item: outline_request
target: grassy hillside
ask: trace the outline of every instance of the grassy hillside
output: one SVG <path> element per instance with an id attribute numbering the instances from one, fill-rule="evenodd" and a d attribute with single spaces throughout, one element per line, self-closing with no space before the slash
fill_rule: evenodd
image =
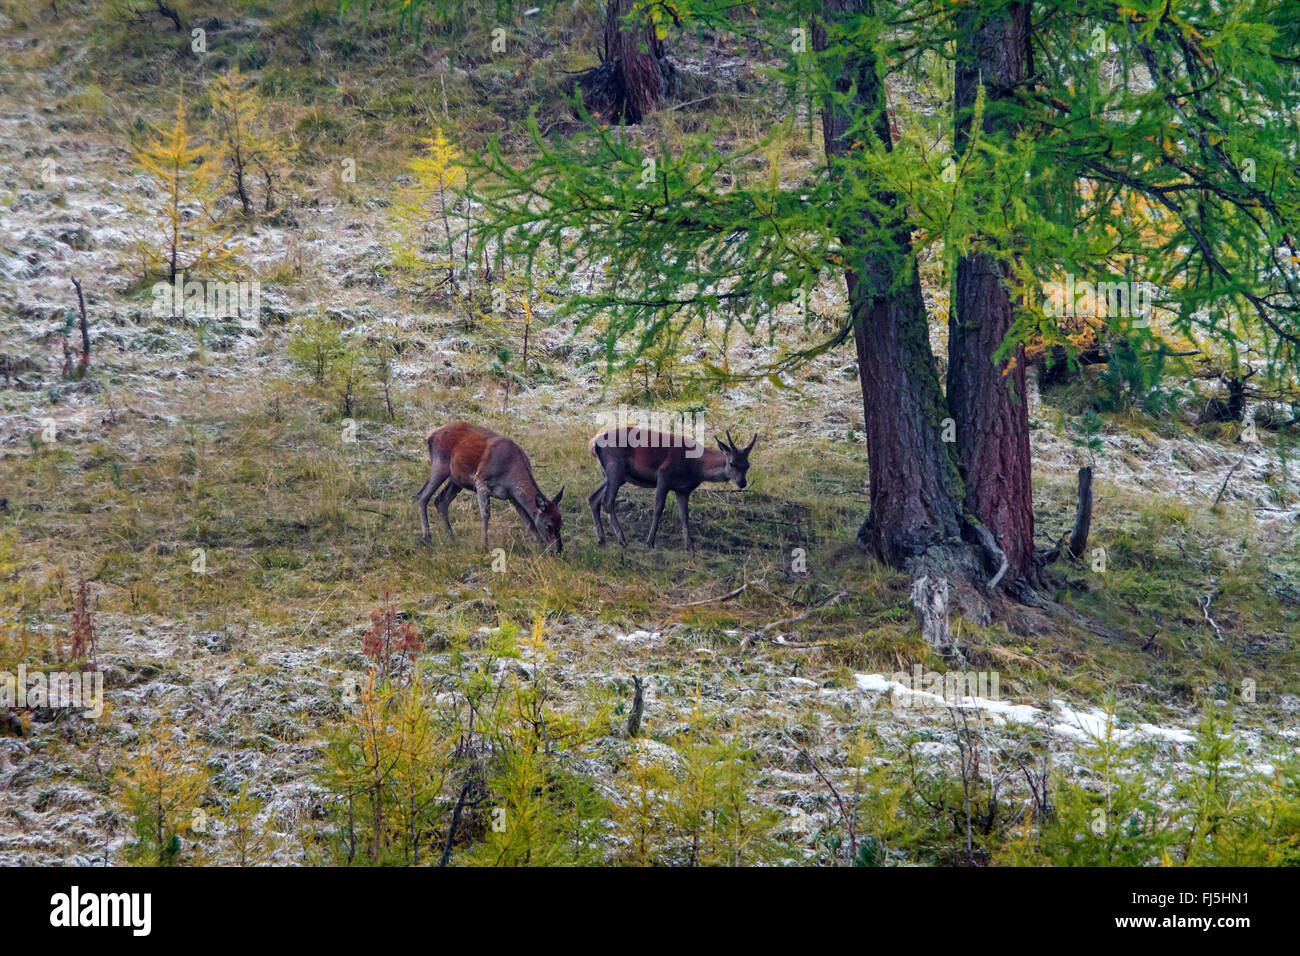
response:
<path id="1" fill-rule="evenodd" d="M 953 621 L 970 670 L 998 673 L 1002 708 L 957 710 L 882 691 L 872 676 L 950 669 L 919 636 L 906 578 L 864 556 L 853 542 L 867 503 L 863 411 L 851 353 L 830 352 L 784 379 L 720 386 L 707 367 L 754 368 L 801 338 L 793 324 L 758 342 L 706 328 L 666 355 L 611 372 L 593 330 L 552 319 L 566 282 L 598 279 L 542 273 L 544 295 L 526 303 L 515 272 L 502 310 L 476 263 L 445 285 L 440 270 L 401 251 L 411 160 L 438 128 L 466 154 L 495 134 L 520 151 L 530 109 L 544 126 L 573 122 L 561 97 L 572 72 L 595 64 L 599 17 L 586 2 L 519 19 L 505 54 L 493 54 L 478 20 L 397 45 L 385 16 L 336 18 L 332 2 L 193 3 L 176 7 L 207 34 L 204 55 L 146 4 L 6 3 L 0 23 L 0 464 L 0 670 L 57 668 L 68 653 L 79 579 L 87 583 L 107 708 L 98 719 L 47 708 L 10 708 L 0 746 L 0 862 L 253 862 L 590 863 L 1275 863 L 1293 860 L 1299 827 L 1294 716 L 1300 701 L 1300 499 L 1284 433 L 1201 426 L 1186 376 L 1167 383 L 1188 395 L 1158 418 L 1132 408 L 1101 413 L 1092 556 L 1057 569 L 1056 611 L 993 604 L 995 615 Z M 210 84 L 234 64 L 257 81 L 268 123 L 294 143 L 278 210 L 245 220 L 226 189 L 212 214 L 242 242 L 229 274 L 261 285 L 257 313 L 213 318 L 157 316 L 131 241 L 153 196 L 130 151 L 150 126 L 170 123 L 182 87 L 196 135 L 206 134 Z M 745 492 L 708 485 L 691 498 L 697 554 L 683 552 L 671 508 L 655 550 L 645 548 L 651 493 L 623 491 L 629 548 L 597 547 L 586 499 L 601 477 L 585 446 L 600 418 L 622 405 L 699 414 L 716 432 L 761 433 Z M 495 503 L 487 553 L 468 494 L 451 505 L 456 538 L 422 542 L 412 498 L 427 474 L 424 434 L 462 417 L 512 435 L 529 451 L 543 492 L 564 488 L 565 552 L 543 554 L 509 507 Z M 662 142 L 708 123 L 732 143 L 757 142 L 767 127 L 762 74 L 734 37 L 711 36 L 683 47 L 684 103 L 631 134 Z M 1071 436 L 1106 387 L 1090 369 L 1080 383 L 1031 397 L 1036 511 L 1044 545 L 1073 522 L 1075 470 L 1091 457 Z M 87 374 L 64 374 L 65 348 L 77 350 L 75 276 L 84 285 L 92 348 Z M 318 382 L 304 361 L 317 338 L 335 336 L 346 352 Z M 791 179 L 821 159 L 815 139 L 794 137 L 779 162 Z M 941 342 L 947 295 L 938 261 L 923 276 Z M 377 650 L 405 623 L 420 643 L 411 656 Z M 828 318 L 843 309 L 843 291 L 828 282 L 812 302 Z M 637 678 L 644 687 L 638 735 L 628 734 Z M 476 212 L 453 196 L 455 229 Z"/>

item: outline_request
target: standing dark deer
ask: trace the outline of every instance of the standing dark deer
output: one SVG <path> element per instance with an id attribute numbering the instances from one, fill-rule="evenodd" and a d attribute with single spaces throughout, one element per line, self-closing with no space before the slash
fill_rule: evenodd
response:
<path id="1" fill-rule="evenodd" d="M 553 499 L 547 500 L 534 479 L 528 457 L 516 442 L 487 429 L 461 422 L 441 426 L 427 436 L 427 445 L 431 463 L 430 477 L 417 495 L 423 538 L 430 538 L 427 510 L 429 500 L 437 493 L 434 503 L 449 533 L 453 535 L 448 516 L 448 505 L 461 490 L 475 490 L 481 518 L 481 544 L 486 549 L 491 497 L 509 500 L 542 545 L 557 552 L 562 551 L 561 530 L 562 520 L 558 507 L 564 492 L 563 486 Z"/>
<path id="2" fill-rule="evenodd" d="M 604 482 L 588 498 L 596 524 L 598 544 L 605 544 L 605 531 L 601 516 L 602 507 L 608 511 L 619 544 L 625 546 L 626 539 L 616 512 L 616 495 L 624 482 L 656 489 L 655 507 L 646 545 L 653 547 L 668 492 L 675 492 L 685 547 L 694 552 L 689 528 L 688 497 L 701 483 L 732 481 L 742 490 L 747 484 L 748 457 L 757 440 L 757 433 L 744 449 L 736 447 L 728 430 L 726 443 L 717 438 L 718 450 L 709 449 L 689 438 L 645 430 L 611 428 L 593 437 L 588 446 L 604 472 Z"/>

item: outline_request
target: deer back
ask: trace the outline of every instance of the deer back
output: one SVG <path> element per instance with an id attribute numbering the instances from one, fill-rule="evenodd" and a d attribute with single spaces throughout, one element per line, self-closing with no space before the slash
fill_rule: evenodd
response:
<path id="1" fill-rule="evenodd" d="M 457 422 L 435 429 L 428 437 L 430 456 L 441 455 L 449 461 L 452 480 L 463 487 L 471 487 L 480 481 L 502 496 L 507 492 L 532 512 L 544 507 L 546 499 L 534 477 L 528 456 L 516 442 L 489 429 L 464 422 Z"/>

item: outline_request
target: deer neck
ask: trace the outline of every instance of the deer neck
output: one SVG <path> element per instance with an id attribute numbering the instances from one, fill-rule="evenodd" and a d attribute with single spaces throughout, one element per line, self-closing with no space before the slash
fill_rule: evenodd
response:
<path id="1" fill-rule="evenodd" d="M 537 504 L 538 499 L 543 497 L 539 487 L 528 468 L 518 466 L 511 475 L 511 486 L 516 501 L 528 515 L 535 526 L 540 510 Z"/>

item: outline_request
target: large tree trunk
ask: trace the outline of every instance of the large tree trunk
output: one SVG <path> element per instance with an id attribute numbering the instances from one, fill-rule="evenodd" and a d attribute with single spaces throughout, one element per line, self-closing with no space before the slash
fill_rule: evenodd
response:
<path id="1" fill-rule="evenodd" d="M 1032 577 L 1034 560 L 1031 468 L 1024 349 L 1019 345 L 1003 361 L 994 360 L 1016 316 L 1009 294 L 1010 267 L 990 254 L 977 251 L 957 259 L 954 306 L 950 314 L 949 357 L 947 400 L 956 424 L 957 450 L 965 486 L 965 506 L 991 533 L 1007 559 L 1007 583 Z M 966 147 L 979 83 L 985 84 L 986 98 L 983 126 L 986 131 L 1009 132 L 1009 124 L 999 105 L 1025 77 L 1028 53 L 1029 3 L 1011 3 L 994 15 L 982 15 L 976 5 L 959 15 L 955 88 L 956 144 L 959 151 Z"/>
<path id="2" fill-rule="evenodd" d="M 664 100 L 676 93 L 678 79 L 676 69 L 669 60 L 652 20 L 644 14 L 626 19 L 633 6 L 633 0 L 608 0 L 605 16 L 602 65 L 584 74 L 579 81 L 587 107 L 608 120 L 637 124 Z"/>
<path id="3" fill-rule="evenodd" d="M 859 533 L 859 542 L 887 563 L 906 568 L 933 547 L 960 535 L 962 486 L 954 462 L 940 435 L 946 408 L 929 342 L 927 318 L 908 225 L 900 211 L 895 221 L 882 224 L 870 210 L 851 208 L 846 189 L 840 208 L 844 222 L 840 230 L 863 400 L 869 462 L 870 512 Z M 834 83 L 838 92 L 855 96 L 848 104 L 823 103 L 823 136 L 828 159 L 849 156 L 864 134 L 852 124 L 872 114 L 874 132 L 889 149 L 892 144 L 884 87 L 877 75 L 874 51 L 864 45 L 851 51 Z M 864 0 L 833 0 L 824 8 L 827 19 L 861 13 Z M 826 27 L 819 21 L 813 28 L 814 50 L 827 49 Z M 876 196 L 885 208 L 902 210 L 896 196 Z"/>
<path id="4" fill-rule="evenodd" d="M 961 534 L 961 486 L 957 471 L 940 434 L 944 403 L 930 346 L 924 302 L 915 270 L 895 289 L 896 271 L 912 266 L 910 242 L 904 239 L 895 263 L 877 254 L 859 256 L 859 270 L 846 275 L 853 320 L 869 459 L 870 511 L 858 534 L 859 543 L 891 565 L 902 567 L 935 545 Z"/>

